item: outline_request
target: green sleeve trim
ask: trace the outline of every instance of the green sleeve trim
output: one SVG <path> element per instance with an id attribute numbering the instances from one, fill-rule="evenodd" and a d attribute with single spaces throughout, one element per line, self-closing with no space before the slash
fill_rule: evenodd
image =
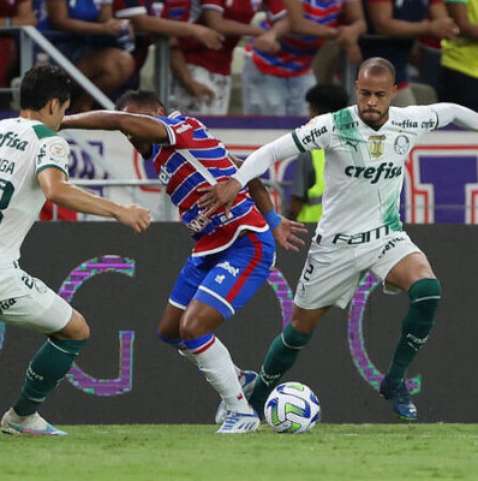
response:
<path id="1" fill-rule="evenodd" d="M 57 164 L 44 164 L 36 170 L 36 175 L 38 176 L 39 173 L 46 169 L 51 168 L 55 168 L 63 172 L 67 177 L 68 179 L 69 175 L 68 172 Z"/>
<path id="2" fill-rule="evenodd" d="M 462 4 L 467 4 L 468 2 L 468 0 L 445 0 L 445 3 L 449 3 Z"/>
<path id="3" fill-rule="evenodd" d="M 295 131 L 292 132 L 292 137 L 296 145 L 300 152 L 304 153 L 306 150 L 302 145 Z"/>
<path id="4" fill-rule="evenodd" d="M 42 139 L 47 137 L 58 136 L 58 134 L 43 124 L 37 124 L 32 127 L 36 135 L 37 135 L 38 139 Z"/>

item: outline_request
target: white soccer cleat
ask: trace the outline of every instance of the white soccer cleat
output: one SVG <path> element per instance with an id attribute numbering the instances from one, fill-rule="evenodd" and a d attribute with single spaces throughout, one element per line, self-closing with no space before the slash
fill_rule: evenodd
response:
<path id="1" fill-rule="evenodd" d="M 243 390 L 244 395 L 248 400 L 252 394 L 258 375 L 255 371 L 249 370 L 241 371 L 241 373 L 239 376 L 239 381 Z M 225 404 L 223 400 L 221 400 L 216 411 L 215 418 L 215 424 L 221 424 L 224 422 L 227 410 Z"/>
<path id="2" fill-rule="evenodd" d="M 227 411 L 224 421 L 222 426 L 215 432 L 221 434 L 243 434 L 257 431 L 260 424 L 260 420 L 256 413 L 240 413 L 229 411 Z"/>
<path id="3" fill-rule="evenodd" d="M 67 435 L 67 433 L 56 428 L 40 416 L 37 412 L 31 415 L 22 417 L 17 415 L 11 407 L 3 416 L 0 425 L 0 430 L 6 434 L 19 435 L 42 436 L 62 436 Z"/>

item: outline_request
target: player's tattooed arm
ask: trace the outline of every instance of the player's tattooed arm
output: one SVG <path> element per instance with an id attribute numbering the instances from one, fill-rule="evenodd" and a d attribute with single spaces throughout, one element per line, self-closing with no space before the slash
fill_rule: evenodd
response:
<path id="1" fill-rule="evenodd" d="M 162 123 L 153 117 L 146 115 L 104 110 L 100 110 L 65 116 L 61 125 L 61 129 L 79 129 L 102 130 L 116 130 L 120 131 L 129 138 L 135 140 L 156 143 L 167 143 L 174 144 L 174 134 Z"/>

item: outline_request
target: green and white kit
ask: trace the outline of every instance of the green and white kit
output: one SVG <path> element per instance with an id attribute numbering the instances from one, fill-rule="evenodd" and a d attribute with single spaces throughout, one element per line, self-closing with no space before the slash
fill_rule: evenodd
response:
<path id="1" fill-rule="evenodd" d="M 38 217 L 45 200 L 45 196 L 37 180 L 38 173 L 47 168 L 56 168 L 68 175 L 69 146 L 65 140 L 40 122 L 19 118 L 0 121 L 0 320 L 21 326 L 30 327 L 48 334 L 62 329 L 71 318 L 72 308 L 60 297 L 38 279 L 33 278 L 19 268 L 20 249 L 26 235 Z"/>
<path id="2" fill-rule="evenodd" d="M 388 121 L 376 131 L 361 120 L 356 105 L 337 112 L 316 117 L 307 124 L 263 147 L 248 157 L 239 170 L 233 177 L 243 185 L 266 170 L 273 163 L 312 149 L 321 148 L 325 150 L 325 191 L 323 195 L 323 213 L 314 236 L 298 286 L 294 302 L 301 308 L 312 309 L 334 305 L 344 308 L 351 299 L 363 273 L 370 270 L 383 280 L 394 266 L 403 258 L 419 249 L 402 229 L 399 213 L 400 194 L 405 174 L 405 163 L 411 149 L 424 134 L 453 122 L 461 126 L 478 130 L 478 114 L 457 104 L 442 103 L 428 106 L 416 106 L 404 108 L 390 107 Z"/>

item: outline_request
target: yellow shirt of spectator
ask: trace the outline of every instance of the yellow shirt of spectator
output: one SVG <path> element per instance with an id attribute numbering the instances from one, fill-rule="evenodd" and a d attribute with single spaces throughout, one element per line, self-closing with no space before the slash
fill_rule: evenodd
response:
<path id="1" fill-rule="evenodd" d="M 451 40 L 443 40 L 441 44 L 442 46 L 442 65 L 447 68 L 457 71 L 472 77 L 478 78 L 478 41 L 462 37 Z M 471 23 L 478 23 L 478 0 L 446 0 L 446 3 L 459 3 L 466 4 L 468 18 Z"/>

